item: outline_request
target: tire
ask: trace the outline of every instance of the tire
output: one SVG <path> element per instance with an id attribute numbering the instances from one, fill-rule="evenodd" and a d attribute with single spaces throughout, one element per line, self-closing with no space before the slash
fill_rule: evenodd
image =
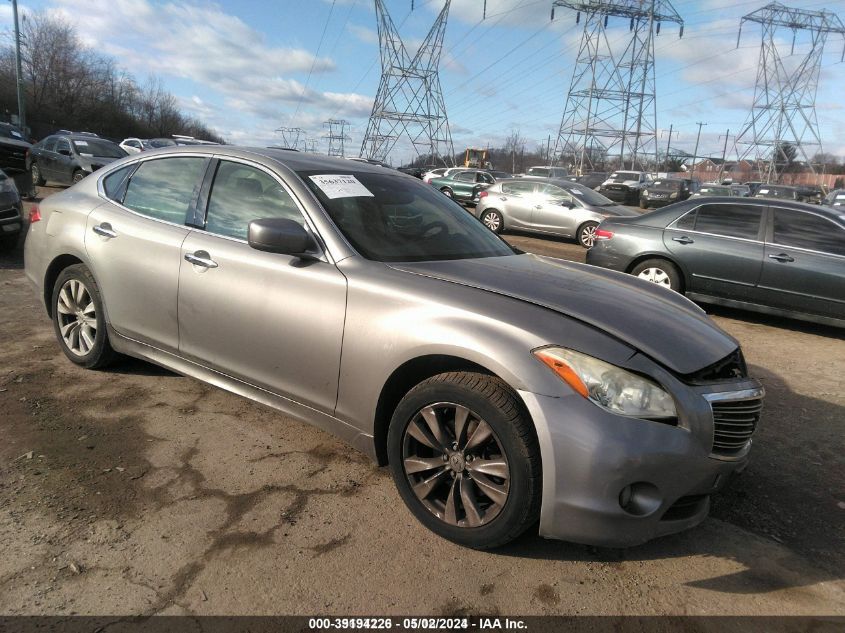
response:
<path id="1" fill-rule="evenodd" d="M 33 161 L 30 168 L 31 174 L 31 179 L 33 187 L 40 186 L 45 186 L 46 182 L 41 173 L 37 163 Z"/>
<path id="2" fill-rule="evenodd" d="M 595 244 L 595 231 L 598 226 L 598 222 L 586 222 L 578 228 L 576 236 L 578 243 L 584 248 L 589 249 Z"/>
<path id="3" fill-rule="evenodd" d="M 642 209 L 648 209 L 649 207 L 648 203 L 646 202 L 642 199 L 640 199 L 639 206 Z"/>
<path id="4" fill-rule="evenodd" d="M 64 269 L 59 275 L 54 286 L 52 296 L 52 311 L 54 330 L 62 350 L 71 361 L 85 368 L 94 369 L 105 367 L 117 357 L 108 340 L 103 304 L 96 281 L 88 268 L 83 264 L 76 264 Z"/>
<path id="5" fill-rule="evenodd" d="M 72 177 L 72 184 L 75 184 L 79 182 L 84 179 L 88 175 L 83 171 L 78 169 L 73 172 Z"/>
<path id="6" fill-rule="evenodd" d="M 638 264 L 631 270 L 630 274 L 662 286 L 680 293 L 683 293 L 683 283 L 681 273 L 675 265 L 667 260 L 654 258 L 646 260 Z"/>
<path id="7" fill-rule="evenodd" d="M 445 195 L 450 198 L 454 199 L 454 195 L 452 190 L 448 187 L 443 187 L 440 191 Z"/>
<path id="8" fill-rule="evenodd" d="M 504 221 L 500 212 L 494 209 L 488 209 L 481 213 L 480 218 L 483 224 L 492 231 L 497 234 L 501 234 L 504 230 Z"/>
<path id="9" fill-rule="evenodd" d="M 484 374 L 465 372 L 451 372 L 437 375 L 420 383 L 405 395 L 394 412 L 388 432 L 388 455 L 395 484 L 405 504 L 423 525 L 443 538 L 473 549 L 487 549 L 501 546 L 515 539 L 536 523 L 539 517 L 541 497 L 541 465 L 538 441 L 532 425 L 513 391 L 500 379 Z"/>

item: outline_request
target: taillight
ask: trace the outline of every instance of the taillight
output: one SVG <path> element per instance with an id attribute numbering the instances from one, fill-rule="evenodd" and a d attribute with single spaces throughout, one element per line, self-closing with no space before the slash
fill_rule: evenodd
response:
<path id="1" fill-rule="evenodd" d="M 489 191 L 483 190 L 479 192 L 478 196 L 479 198 L 483 198 L 488 196 L 488 192 Z"/>
<path id="2" fill-rule="evenodd" d="M 29 220 L 30 224 L 37 222 L 41 220 L 41 216 L 39 207 L 37 205 L 33 205 L 30 209 L 29 214 Z"/>
<path id="3" fill-rule="evenodd" d="M 607 240 L 611 239 L 614 235 L 612 231 L 609 231 L 605 229 L 597 229 L 595 233 L 595 240 Z"/>

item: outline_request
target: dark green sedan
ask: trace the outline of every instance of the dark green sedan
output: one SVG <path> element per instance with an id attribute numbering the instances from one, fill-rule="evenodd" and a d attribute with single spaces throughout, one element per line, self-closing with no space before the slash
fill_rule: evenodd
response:
<path id="1" fill-rule="evenodd" d="M 494 184 L 499 180 L 513 177 L 509 173 L 498 171 L 469 169 L 454 172 L 446 177 L 432 179 L 429 184 L 437 188 L 443 193 L 457 201 L 473 205 L 477 202 L 477 195 L 480 190 Z"/>

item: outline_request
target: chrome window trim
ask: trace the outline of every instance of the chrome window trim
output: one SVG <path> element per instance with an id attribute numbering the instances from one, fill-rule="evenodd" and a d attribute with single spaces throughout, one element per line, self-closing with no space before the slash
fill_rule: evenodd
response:
<path id="1" fill-rule="evenodd" d="M 845 259 L 845 254 L 832 253 L 825 251 L 820 251 L 804 247 L 785 245 L 774 241 L 774 217 L 772 217 L 772 242 L 764 242 L 768 245 L 786 249 L 793 249 L 808 253 L 835 257 Z M 773 213 L 777 210 L 791 211 L 815 216 L 827 222 L 835 227 L 845 234 L 845 228 L 828 218 L 813 211 L 800 209 L 792 209 L 776 206 L 769 206 Z"/>

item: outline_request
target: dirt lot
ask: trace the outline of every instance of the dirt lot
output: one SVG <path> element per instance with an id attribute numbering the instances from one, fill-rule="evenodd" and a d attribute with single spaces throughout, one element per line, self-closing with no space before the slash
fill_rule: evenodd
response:
<path id="1" fill-rule="evenodd" d="M 0 614 L 182 614 L 467 614 L 845 614 L 845 468 L 842 461 L 845 432 L 845 331 L 720 309 L 713 318 L 742 342 L 753 374 L 763 380 L 769 396 L 750 468 L 716 501 L 713 516 L 697 529 L 626 550 L 599 550 L 527 536 L 502 551 L 480 553 L 459 548 L 426 532 L 404 508 L 387 473 L 327 434 L 235 396 L 138 361 L 126 360 L 106 371 L 84 371 L 67 362 L 54 341 L 51 325 L 24 279 L 21 249 L 0 255 L 0 482 Z M 510 236 L 522 249 L 583 261 L 583 250 L 569 242 Z"/>

